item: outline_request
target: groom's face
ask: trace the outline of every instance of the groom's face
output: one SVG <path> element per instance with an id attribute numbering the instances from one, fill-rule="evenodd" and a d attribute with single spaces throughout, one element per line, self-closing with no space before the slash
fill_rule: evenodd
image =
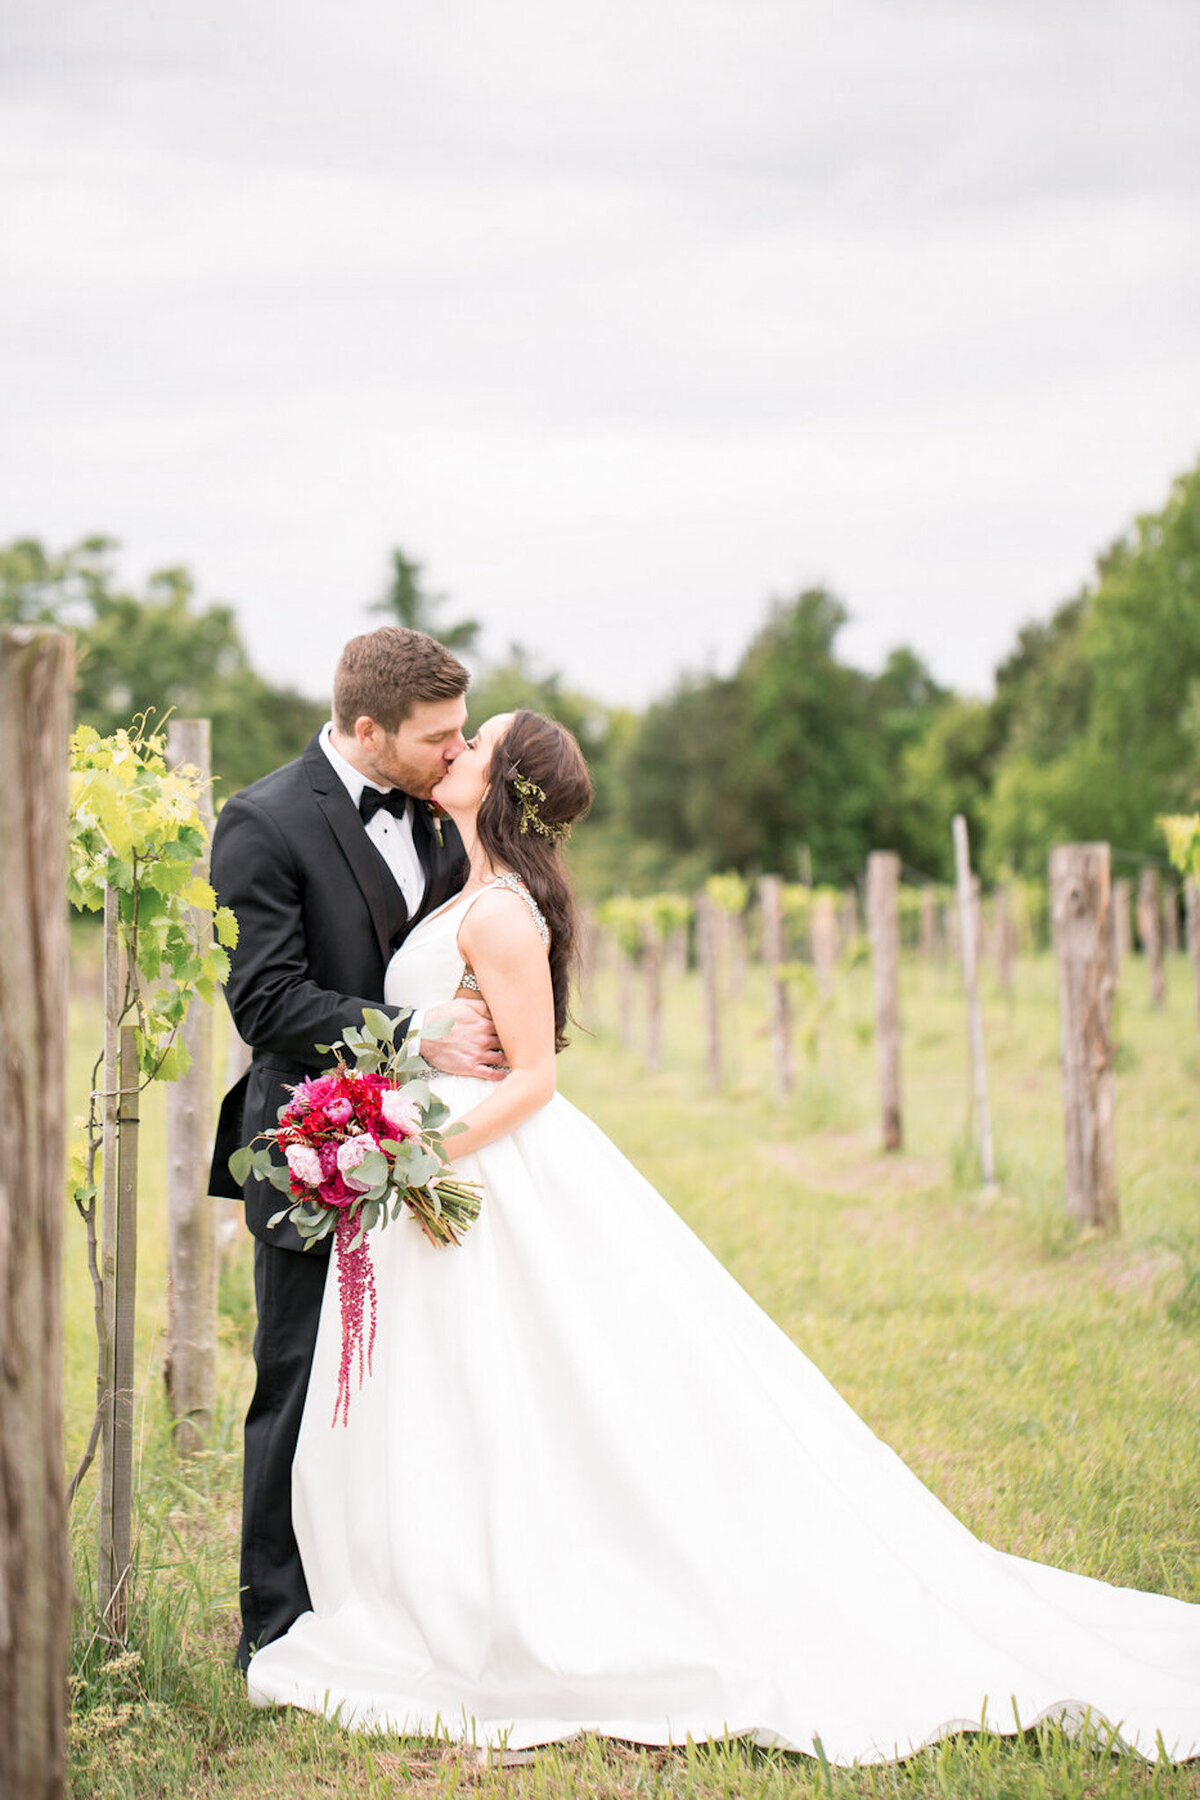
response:
<path id="1" fill-rule="evenodd" d="M 464 748 L 463 727 L 468 712 L 464 697 L 449 700 L 418 703 L 393 734 L 373 725 L 370 753 L 375 764 L 370 777 L 381 785 L 392 785 L 419 799 L 427 799 L 432 789 Z"/>

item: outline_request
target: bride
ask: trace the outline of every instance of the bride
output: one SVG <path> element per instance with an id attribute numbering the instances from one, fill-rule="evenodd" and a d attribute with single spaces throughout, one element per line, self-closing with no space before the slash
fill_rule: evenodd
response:
<path id="1" fill-rule="evenodd" d="M 502 1083 L 436 1076 L 435 1087 L 467 1129 L 448 1141 L 458 1172 L 483 1184 L 482 1215 L 459 1248 L 438 1250 L 403 1223 L 373 1237 L 380 1314 L 373 1373 L 353 1396 L 347 1428 L 331 1429 L 342 1329 L 334 1284 L 327 1293 L 293 1476 L 295 1526 L 314 1609 L 250 1660 L 250 1698 L 323 1712 L 355 1727 L 521 1748 L 591 1732 L 654 1745 L 741 1734 L 843 1763 L 895 1759 L 961 1728 L 1014 1732 L 1048 1716 L 1091 1727 L 1148 1756 L 1200 1757 L 1200 1606 L 1108 1585 L 1003 1554 L 977 1541 L 867 1428 L 594 1125 L 555 1091 L 555 1051 L 563 1042 L 575 919 L 557 842 L 590 801 L 587 772 L 574 739 L 553 721 L 523 711 L 488 720 L 434 793 L 459 827 L 470 858 L 466 888 L 411 935 L 389 966 L 387 999 L 422 1008 L 477 988 L 488 1002 L 510 1066 Z"/>

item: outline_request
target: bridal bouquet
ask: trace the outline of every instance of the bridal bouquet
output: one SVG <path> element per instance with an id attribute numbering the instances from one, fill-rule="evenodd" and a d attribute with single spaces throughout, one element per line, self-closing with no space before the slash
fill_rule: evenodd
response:
<path id="1" fill-rule="evenodd" d="M 231 1155 L 229 1167 L 239 1185 L 253 1175 L 289 1195 L 289 1202 L 268 1221 L 272 1227 L 290 1215 L 306 1246 L 332 1234 L 337 1264 L 342 1325 L 342 1348 L 334 1421 L 348 1419 L 351 1362 L 357 1357 L 359 1381 L 370 1371 L 377 1316 L 376 1290 L 367 1234 L 407 1211 L 434 1246 L 457 1244 L 480 1213 L 480 1193 L 474 1184 L 457 1179 L 445 1165 L 443 1148 L 449 1111 L 428 1088 L 429 1069 L 412 1048 L 394 1043 L 395 1022 L 374 1009 L 365 1009 L 363 1029 L 347 1028 L 343 1041 L 317 1049 L 335 1055 L 335 1067 L 295 1086 L 274 1127 Z M 284 1164 L 272 1160 L 272 1149 L 283 1153 Z"/>

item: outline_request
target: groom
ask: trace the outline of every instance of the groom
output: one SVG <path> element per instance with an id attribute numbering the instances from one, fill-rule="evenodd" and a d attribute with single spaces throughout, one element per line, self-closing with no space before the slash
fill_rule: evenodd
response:
<path id="1" fill-rule="evenodd" d="M 209 1191 L 245 1200 L 247 1224 L 255 1239 L 256 1387 L 246 1420 L 241 1569 L 242 1630 L 237 1659 L 243 1671 L 254 1648 L 281 1635 L 310 1604 L 291 1519 L 291 1468 L 308 1381 L 328 1260 L 328 1238 L 306 1252 L 293 1223 L 267 1224 L 280 1203 L 276 1190 L 252 1177 L 240 1191 L 228 1171 L 229 1153 L 275 1123 L 291 1087 L 330 1060 L 315 1046 L 333 1044 L 370 1004 L 395 1017 L 402 1009 L 381 1006 L 386 963 L 414 925 L 460 888 L 466 873 L 462 843 L 449 820 L 437 825 L 427 796 L 463 748 L 468 672 L 445 648 L 421 632 L 389 625 L 347 643 L 334 676 L 333 717 L 298 759 L 232 796 L 219 814 L 212 845 L 212 878 L 221 904 L 233 909 L 240 928 L 226 994 L 238 1031 L 253 1051 L 249 1070 L 222 1102 Z M 421 1038 L 421 1054 L 442 1072 L 494 1077 L 503 1058 L 485 1006 L 464 998 L 415 1019 L 417 1028 L 450 1022 L 448 1034 Z"/>

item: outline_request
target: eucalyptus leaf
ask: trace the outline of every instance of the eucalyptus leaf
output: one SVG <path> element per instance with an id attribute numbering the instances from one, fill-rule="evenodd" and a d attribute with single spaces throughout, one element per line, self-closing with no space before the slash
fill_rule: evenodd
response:
<path id="1" fill-rule="evenodd" d="M 387 1160 L 380 1151 L 369 1151 L 363 1158 L 354 1171 L 355 1183 L 370 1188 L 386 1181 L 389 1167 Z"/>
<path id="2" fill-rule="evenodd" d="M 238 1186 L 243 1186 L 250 1176 L 253 1162 L 253 1152 L 249 1146 L 243 1146 L 232 1153 L 228 1160 L 228 1166 L 233 1179 Z"/>

